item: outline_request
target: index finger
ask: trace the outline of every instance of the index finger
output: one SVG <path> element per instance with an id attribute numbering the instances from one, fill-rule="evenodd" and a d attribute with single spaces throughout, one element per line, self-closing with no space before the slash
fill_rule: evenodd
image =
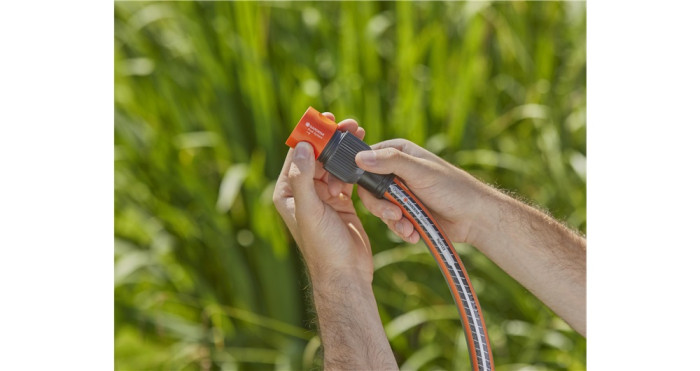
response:
<path id="1" fill-rule="evenodd" d="M 420 158 L 434 162 L 440 162 L 441 158 L 438 156 L 420 146 L 406 139 L 390 139 L 374 144 L 370 146 L 372 150 L 376 150 L 388 148 L 393 148 L 399 150 L 399 151 L 414 157 Z"/>
<path id="2" fill-rule="evenodd" d="M 289 170 L 291 165 L 292 153 L 293 150 L 290 148 L 285 159 L 284 163 L 279 175 L 275 188 L 274 193 L 282 192 L 283 197 L 291 195 L 291 191 L 289 187 L 288 180 L 287 182 Z"/>

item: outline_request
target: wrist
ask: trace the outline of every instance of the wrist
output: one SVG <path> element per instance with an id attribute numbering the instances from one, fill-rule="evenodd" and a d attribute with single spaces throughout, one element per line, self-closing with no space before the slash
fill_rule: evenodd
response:
<path id="1" fill-rule="evenodd" d="M 317 274 L 312 277 L 313 301 L 318 319 L 319 333 L 324 349 L 324 369 L 398 369 L 385 334 L 379 314 L 371 284 L 356 274 L 335 271 L 330 274 Z"/>
<path id="2" fill-rule="evenodd" d="M 372 275 L 368 275 L 356 269 L 329 267 L 311 269 L 309 266 L 309 276 L 314 292 L 319 291 L 319 292 L 336 291 L 351 288 L 355 288 L 365 290 L 371 292 L 372 288 L 371 284 L 372 280 Z"/>
<path id="3" fill-rule="evenodd" d="M 362 282 L 371 286 L 373 275 L 373 267 L 371 254 L 364 251 L 360 254 L 355 251 L 347 251 L 357 249 L 359 246 L 343 246 L 335 245 L 341 252 L 332 252 L 328 250 L 330 246 L 323 246 L 326 250 L 324 254 L 313 254 L 322 249 L 307 249 L 301 248 L 303 257 L 306 264 L 310 280 L 315 284 L 320 284 L 344 282 Z"/>
<path id="4" fill-rule="evenodd" d="M 508 202 L 508 197 L 465 172 L 465 174 L 468 178 L 466 182 L 461 184 L 469 184 L 464 189 L 464 194 L 459 198 L 463 200 L 468 200 L 463 209 L 465 213 L 462 218 L 465 234 L 461 242 L 470 244 L 478 248 L 483 246 L 484 242 L 497 234 L 502 211 Z"/>
<path id="5" fill-rule="evenodd" d="M 371 283 L 361 278 L 356 274 L 353 275 L 335 272 L 334 274 L 310 275 L 313 298 L 317 311 L 321 311 L 325 307 L 344 304 L 349 305 L 353 303 L 372 301 L 374 300 L 373 291 Z"/>

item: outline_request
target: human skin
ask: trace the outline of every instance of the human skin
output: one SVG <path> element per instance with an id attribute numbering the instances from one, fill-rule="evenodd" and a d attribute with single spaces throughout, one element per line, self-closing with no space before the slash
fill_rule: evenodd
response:
<path id="1" fill-rule="evenodd" d="M 328 174 L 314 158 L 311 146 L 304 141 L 289 151 L 276 185 L 273 198 L 276 207 L 296 241 L 308 269 L 324 352 L 324 369 L 394 370 L 398 368 L 381 322 L 371 284 L 373 275 L 372 253 L 368 237 L 359 221 L 351 199 L 352 185 L 343 183 Z M 362 139 L 365 131 L 353 120 L 344 120 L 338 124 L 340 130 L 347 130 Z M 333 114 L 323 113 L 327 117 L 334 121 Z"/>
<path id="2" fill-rule="evenodd" d="M 528 289 L 585 337 L 586 276 L 586 240 L 547 215 L 494 189 L 428 151 L 406 140 L 397 139 L 375 144 L 373 150 L 357 153 L 356 162 L 362 169 L 381 174 L 393 173 L 401 178 L 431 212 L 452 241 L 472 244 Z M 351 200 L 353 186 L 341 182 L 329 174 L 314 160 L 312 147 L 303 141 L 288 153 L 273 196 L 276 206 L 296 241 L 308 268 L 324 351 L 324 369 L 398 369 L 381 323 L 371 285 L 373 273 L 372 254 L 369 240 L 358 218 Z M 358 187 L 358 195 L 369 211 L 383 220 L 392 231 L 408 242 L 416 243 L 421 237 L 395 204 L 377 198 Z M 347 130 L 362 139 L 365 131 L 353 120 L 344 120 L 338 124 L 340 130 Z M 332 113 L 323 113 L 333 121 Z"/>
<path id="3" fill-rule="evenodd" d="M 481 182 L 466 172 L 450 164 L 439 157 L 409 141 L 401 139 L 395 139 L 372 145 L 372 150 L 358 153 L 356 159 L 357 165 L 367 171 L 382 174 L 393 173 L 401 178 L 431 212 L 452 241 L 469 243 L 477 248 L 530 291 L 581 334 L 586 335 L 586 240 L 544 213 L 509 196 Z M 393 232 L 406 241 L 413 243 L 419 241 L 419 235 L 397 206 L 385 200 L 378 199 L 366 190 L 358 188 L 358 195 L 369 211 L 383 220 Z"/>

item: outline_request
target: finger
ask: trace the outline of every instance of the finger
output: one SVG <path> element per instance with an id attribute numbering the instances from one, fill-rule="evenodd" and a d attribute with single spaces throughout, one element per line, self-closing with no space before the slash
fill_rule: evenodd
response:
<path id="1" fill-rule="evenodd" d="M 408 140 L 398 138 L 400 139 L 393 139 L 387 140 L 371 145 L 372 149 L 395 148 L 403 152 L 407 151 L 411 145 L 416 145 Z"/>
<path id="2" fill-rule="evenodd" d="M 406 242 L 413 243 L 417 242 L 420 238 L 418 233 L 410 222 L 405 218 L 400 219 L 402 220 L 396 221 L 384 221 L 392 232 L 400 238 Z"/>
<path id="3" fill-rule="evenodd" d="M 411 235 L 407 238 L 404 239 L 405 241 L 413 244 L 417 243 L 420 239 L 420 235 L 419 235 L 418 231 L 414 230 Z"/>
<path id="4" fill-rule="evenodd" d="M 371 149 L 375 150 L 387 148 L 394 148 L 402 152 L 414 157 L 421 158 L 434 162 L 441 162 L 442 160 L 440 157 L 427 150 L 408 140 L 398 138 L 400 139 L 393 139 L 384 141 L 371 145 Z"/>
<path id="5" fill-rule="evenodd" d="M 409 238 L 414 231 L 414 227 L 413 225 L 407 218 L 403 217 L 400 221 L 395 222 L 395 228 L 397 233 L 401 238 L 405 239 Z"/>
<path id="6" fill-rule="evenodd" d="M 412 223 L 406 218 L 402 216 L 401 209 L 396 205 L 385 200 L 378 199 L 368 191 L 362 188 L 358 188 L 358 195 L 367 209 L 374 215 L 378 217 L 399 237 L 403 240 L 409 243 L 416 243 L 421 238 Z"/>
<path id="7" fill-rule="evenodd" d="M 299 142 L 293 151 L 291 163 L 288 176 L 295 202 L 295 212 L 298 220 L 317 217 L 323 210 L 323 206 L 315 190 L 314 182 L 315 162 L 311 145 L 306 142 Z"/>
<path id="8" fill-rule="evenodd" d="M 322 114 L 322 115 L 330 119 L 330 120 L 335 122 L 335 117 L 333 113 L 329 112 L 325 112 L 323 113 Z"/>
<path id="9" fill-rule="evenodd" d="M 291 163 L 292 155 L 292 149 L 290 148 L 285 159 L 283 166 L 278 178 L 273 194 L 273 200 L 277 206 L 283 199 L 289 196 L 290 191 L 288 181 L 288 174 Z"/>
<path id="10" fill-rule="evenodd" d="M 338 123 L 338 130 L 343 131 L 347 131 L 353 134 L 354 136 L 359 126 L 359 124 L 353 119 L 345 119 Z"/>
<path id="11" fill-rule="evenodd" d="M 342 192 L 343 194 L 343 189 L 346 184 L 333 175 L 329 173 L 327 185 L 328 183 L 328 190 L 330 194 L 334 197 L 338 197 Z"/>
<path id="12" fill-rule="evenodd" d="M 328 185 L 329 191 L 334 197 L 338 197 L 342 193 L 348 195 L 346 196 L 351 196 L 353 187 L 353 184 L 344 182 L 333 175 L 331 173 L 328 178 Z"/>
<path id="13" fill-rule="evenodd" d="M 287 154 L 282 168 L 278 177 L 278 182 L 287 178 L 292 159 L 293 148 L 290 148 Z"/>
<path id="14" fill-rule="evenodd" d="M 430 161 L 407 154 L 393 147 L 388 147 L 375 150 L 363 151 L 359 152 L 356 156 L 356 162 L 359 167 L 367 171 L 380 174 L 386 174 L 393 173 L 405 179 L 414 179 L 420 174 L 432 174 L 430 165 L 434 165 Z"/>
<path id="15" fill-rule="evenodd" d="M 290 198 L 293 194 L 289 182 L 288 175 L 292 160 L 293 149 L 290 148 L 288 152 L 273 193 L 273 201 L 276 208 L 283 219 L 288 226 L 291 233 L 295 240 L 298 240 L 298 236 L 297 232 L 296 223 L 294 219 L 294 213 L 293 200 Z M 291 203 L 292 207 L 290 207 L 290 199 Z"/>
<path id="16" fill-rule="evenodd" d="M 386 221 L 399 221 L 402 217 L 401 209 L 396 205 L 388 201 L 376 198 L 372 193 L 362 188 L 358 187 L 358 195 L 365 207 L 374 215 Z"/>
<path id="17" fill-rule="evenodd" d="M 355 136 L 362 140 L 364 140 L 364 138 L 366 133 L 364 128 L 360 127 L 359 126 L 356 132 L 355 131 Z"/>
<path id="18" fill-rule="evenodd" d="M 328 176 L 328 172 L 324 169 L 323 164 L 318 161 L 315 161 L 315 168 L 314 179 L 323 181 L 327 181 Z"/>

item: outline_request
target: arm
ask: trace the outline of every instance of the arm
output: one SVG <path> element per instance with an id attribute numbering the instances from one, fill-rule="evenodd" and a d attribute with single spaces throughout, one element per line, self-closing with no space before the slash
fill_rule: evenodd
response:
<path id="1" fill-rule="evenodd" d="M 508 196 L 485 184 L 426 150 L 406 140 L 390 140 L 373 146 L 374 151 L 359 152 L 356 158 L 358 165 L 365 170 L 382 174 L 393 173 L 402 178 L 412 190 L 433 213 L 442 227 L 453 241 L 472 244 L 539 298 L 577 331 L 585 336 L 586 328 L 585 316 L 586 298 L 586 241 L 545 214 Z M 407 242 L 416 243 L 419 239 L 418 234 L 408 220 L 402 217 L 399 208 L 385 200 L 376 199 L 366 191 L 359 189 L 358 194 L 367 208 L 375 215 L 380 217 L 392 230 Z"/>
<path id="2" fill-rule="evenodd" d="M 394 370 L 398 369 L 381 322 L 370 283 L 357 280 L 347 276 L 338 276 L 328 279 L 313 279 L 313 295 L 320 328 L 320 335 L 324 349 L 324 369 L 329 370 L 343 369 L 362 370 Z"/>
<path id="3" fill-rule="evenodd" d="M 357 216 L 350 197 L 353 185 L 344 185 L 332 177 L 314 160 L 312 146 L 303 142 L 289 152 L 275 188 L 273 199 L 277 208 L 297 243 L 308 269 L 320 330 L 320 335 L 324 351 L 324 364 L 326 369 L 398 369 L 380 319 L 371 284 L 373 273 L 372 254 L 368 238 Z M 345 120 L 339 124 L 340 128 L 354 133 L 361 138 L 365 132 L 352 120 Z"/>
<path id="4" fill-rule="evenodd" d="M 586 336 L 586 240 L 574 232 L 568 229 L 549 216 L 535 209 L 497 191 L 493 190 L 491 205 L 486 215 L 479 223 L 483 232 L 471 243 L 529 290 L 582 335 Z"/>

